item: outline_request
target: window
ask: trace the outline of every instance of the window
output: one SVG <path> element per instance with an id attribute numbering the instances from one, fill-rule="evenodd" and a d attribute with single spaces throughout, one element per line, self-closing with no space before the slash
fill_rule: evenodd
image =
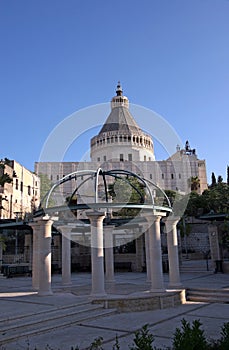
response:
<path id="1" fill-rule="evenodd" d="M 50 176 L 50 180 L 52 181 L 53 180 L 53 176 L 51 174 Z"/>
<path id="2" fill-rule="evenodd" d="M 162 179 L 164 179 L 164 174 L 162 172 Z"/>
<path id="3" fill-rule="evenodd" d="M 18 190 L 18 179 L 16 179 L 16 183 L 15 184 L 16 190 Z"/>
<path id="4" fill-rule="evenodd" d="M 98 157 L 97 159 L 98 163 L 100 161 L 100 157 Z"/>
<path id="5" fill-rule="evenodd" d="M 128 154 L 128 160 L 131 161 L 132 161 L 132 154 Z"/>
<path id="6" fill-rule="evenodd" d="M 149 157 L 149 161 L 151 161 L 151 157 Z"/>
<path id="7" fill-rule="evenodd" d="M 20 191 L 23 192 L 23 182 L 21 182 L 20 187 Z"/>
<path id="8" fill-rule="evenodd" d="M 56 179 L 59 180 L 59 175 L 57 175 Z"/>
<path id="9" fill-rule="evenodd" d="M 171 177 L 171 179 L 174 179 L 174 174 L 172 172 Z"/>
<path id="10" fill-rule="evenodd" d="M 124 157 L 123 154 L 120 154 L 120 161 L 124 161 Z"/>
<path id="11" fill-rule="evenodd" d="M 104 161 L 106 161 L 106 156 L 103 157 Z"/>
<path id="12" fill-rule="evenodd" d="M 28 195 L 31 195 L 31 188 L 32 187 L 28 186 Z"/>
<path id="13" fill-rule="evenodd" d="M 144 161 L 146 161 L 146 156 L 144 156 Z"/>
<path id="14" fill-rule="evenodd" d="M 181 174 L 179 174 L 179 179 L 181 179 Z"/>
<path id="15" fill-rule="evenodd" d="M 150 174 L 150 179 L 152 179 L 152 174 Z"/>

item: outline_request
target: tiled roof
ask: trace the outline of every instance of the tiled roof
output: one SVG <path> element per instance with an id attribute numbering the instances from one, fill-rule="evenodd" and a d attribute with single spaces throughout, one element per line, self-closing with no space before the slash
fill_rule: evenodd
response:
<path id="1" fill-rule="evenodd" d="M 129 111 L 127 107 L 121 106 L 119 106 L 112 109 L 110 114 L 108 117 L 99 133 L 99 135 L 102 133 L 106 132 L 117 131 L 121 133 L 132 135 L 133 134 L 140 135 L 144 134 L 140 128 L 137 124 Z"/>

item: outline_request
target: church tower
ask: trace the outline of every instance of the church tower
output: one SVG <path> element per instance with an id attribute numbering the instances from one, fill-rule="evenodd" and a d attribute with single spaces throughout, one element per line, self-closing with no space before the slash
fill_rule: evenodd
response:
<path id="1" fill-rule="evenodd" d="M 113 97 L 111 101 L 111 111 L 99 133 L 99 134 L 91 139 L 91 161 L 101 162 L 124 161 L 131 161 L 135 162 L 142 161 L 155 161 L 153 142 L 151 136 L 143 132 L 134 119 L 129 110 L 129 101 L 127 97 L 123 95 L 123 91 L 119 81 L 118 83 L 116 91 L 116 96 Z"/>

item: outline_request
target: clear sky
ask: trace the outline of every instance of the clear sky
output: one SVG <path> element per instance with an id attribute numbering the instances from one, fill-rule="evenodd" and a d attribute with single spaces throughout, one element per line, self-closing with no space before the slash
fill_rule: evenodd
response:
<path id="1" fill-rule="evenodd" d="M 229 1 L 224 0 L 57 0 L 0 0 L 0 111 L 1 125 L 0 159 L 5 157 L 16 160 L 31 170 L 38 159 L 45 140 L 56 125 L 69 115 L 82 108 L 110 101 L 115 92 L 117 81 L 121 81 L 125 93 L 131 102 L 153 110 L 165 118 L 177 132 L 184 143 L 188 139 L 191 147 L 196 148 L 199 159 L 206 159 L 209 180 L 212 171 L 226 179 L 226 167 L 229 162 L 228 157 L 229 95 Z M 86 136 L 81 145 L 67 155 L 65 160 L 78 161 L 90 146 Z"/>

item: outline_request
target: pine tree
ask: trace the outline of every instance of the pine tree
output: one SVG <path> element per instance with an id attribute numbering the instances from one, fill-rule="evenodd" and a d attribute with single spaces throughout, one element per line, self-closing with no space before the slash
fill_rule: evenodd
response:
<path id="1" fill-rule="evenodd" d="M 211 177 L 212 181 L 211 186 L 217 185 L 216 184 L 216 178 L 214 173 L 213 171 Z"/>

